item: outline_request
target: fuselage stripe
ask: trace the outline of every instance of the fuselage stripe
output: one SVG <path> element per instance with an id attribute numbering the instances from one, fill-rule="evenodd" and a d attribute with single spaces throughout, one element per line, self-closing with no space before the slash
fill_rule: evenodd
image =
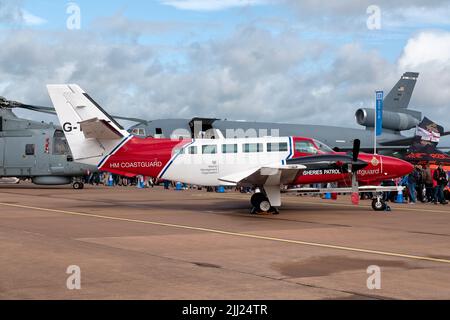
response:
<path id="1" fill-rule="evenodd" d="M 110 156 L 111 156 L 114 154 L 134 136 L 132 135 L 130 135 L 126 137 L 111 151 L 111 152 L 104 157 L 98 165 L 97 167 L 100 169 L 106 163 Z"/>
<path id="2" fill-rule="evenodd" d="M 287 157 L 286 162 L 287 164 L 287 160 L 291 159 L 294 153 L 293 150 L 293 138 L 291 137 L 289 137 L 289 152 L 290 152 L 288 157 Z"/>

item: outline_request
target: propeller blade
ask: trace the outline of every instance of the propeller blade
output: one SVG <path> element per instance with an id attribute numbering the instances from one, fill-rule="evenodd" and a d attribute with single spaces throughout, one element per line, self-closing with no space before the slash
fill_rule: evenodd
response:
<path id="1" fill-rule="evenodd" d="M 352 172 L 351 174 L 352 186 L 352 194 L 351 198 L 352 200 L 352 204 L 357 205 L 359 204 L 359 184 L 357 180 L 357 176 L 356 172 Z"/>
<path id="2" fill-rule="evenodd" d="M 353 162 L 357 162 L 358 160 L 359 155 L 360 151 L 361 141 L 359 139 L 355 139 L 354 141 L 352 154 L 353 160 Z"/>

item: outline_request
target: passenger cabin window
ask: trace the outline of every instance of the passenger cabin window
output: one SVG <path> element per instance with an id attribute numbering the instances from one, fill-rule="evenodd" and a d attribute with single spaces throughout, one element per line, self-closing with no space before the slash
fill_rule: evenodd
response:
<path id="1" fill-rule="evenodd" d="M 243 151 L 244 153 L 248 153 L 263 152 L 263 144 L 259 143 L 255 143 L 253 144 L 244 144 L 243 147 Z"/>
<path id="2" fill-rule="evenodd" d="M 225 144 L 223 145 L 222 146 L 222 153 L 227 154 L 233 153 L 237 153 L 238 151 L 238 145 L 236 144 Z"/>
<path id="3" fill-rule="evenodd" d="M 315 146 L 309 141 L 299 141 L 295 142 L 295 151 L 298 152 L 303 153 L 316 154 L 317 152 L 317 150 Z"/>
<path id="4" fill-rule="evenodd" d="M 206 145 L 202 146 L 202 153 L 205 154 L 216 154 L 217 152 L 217 146 L 215 145 Z"/>
<path id="5" fill-rule="evenodd" d="M 188 148 L 188 154 L 197 154 L 197 148 L 196 146 L 192 146 Z"/>
<path id="6" fill-rule="evenodd" d="M 54 134 L 53 141 L 53 154 L 56 155 L 62 155 L 69 154 L 70 150 L 65 136 L 62 130 L 56 130 Z"/>
<path id="7" fill-rule="evenodd" d="M 286 143 L 268 143 L 267 146 L 267 151 L 270 152 L 287 152 L 288 150 L 288 144 Z"/>
<path id="8" fill-rule="evenodd" d="M 35 145 L 33 144 L 27 144 L 25 147 L 25 154 L 28 155 L 35 155 Z"/>
<path id="9" fill-rule="evenodd" d="M 172 153 L 172 156 L 177 155 L 181 155 L 185 153 L 185 150 L 182 148 L 175 148 Z"/>
<path id="10" fill-rule="evenodd" d="M 1 116 L 0 118 L 0 132 L 4 131 L 3 130 L 3 120 Z"/>
<path id="11" fill-rule="evenodd" d="M 163 133 L 163 132 L 162 128 L 156 128 L 155 130 L 155 134 L 158 135 L 162 135 Z"/>

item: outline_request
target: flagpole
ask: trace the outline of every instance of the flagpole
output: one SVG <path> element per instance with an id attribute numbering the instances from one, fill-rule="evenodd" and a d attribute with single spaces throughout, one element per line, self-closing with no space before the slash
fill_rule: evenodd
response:
<path id="1" fill-rule="evenodd" d="M 383 112 L 383 106 L 384 92 L 382 91 L 376 91 L 376 104 L 375 109 L 374 130 L 374 155 L 378 154 L 377 153 L 377 136 L 382 134 Z"/>
<path id="2" fill-rule="evenodd" d="M 374 112 L 374 118 L 375 116 L 374 125 L 374 155 L 378 154 L 377 153 L 377 112 Z"/>

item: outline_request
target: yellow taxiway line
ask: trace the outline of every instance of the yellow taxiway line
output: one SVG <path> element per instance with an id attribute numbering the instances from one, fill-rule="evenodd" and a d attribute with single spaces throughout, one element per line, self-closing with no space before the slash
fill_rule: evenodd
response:
<path id="1" fill-rule="evenodd" d="M 0 203 L 0 205 L 8 207 L 27 209 L 56 213 L 102 219 L 151 225 L 189 230 L 199 231 L 217 234 L 233 236 L 252 239 L 264 240 L 282 243 L 296 244 L 317 247 L 363 253 L 395 257 L 434 262 L 445 263 L 450 264 L 450 260 L 436 258 L 405 254 L 358 248 L 319 243 L 271 237 L 259 235 L 206 228 L 183 225 L 165 223 L 161 222 L 141 220 L 132 219 L 101 215 L 61 210 L 13 204 L 5 203 Z"/>

